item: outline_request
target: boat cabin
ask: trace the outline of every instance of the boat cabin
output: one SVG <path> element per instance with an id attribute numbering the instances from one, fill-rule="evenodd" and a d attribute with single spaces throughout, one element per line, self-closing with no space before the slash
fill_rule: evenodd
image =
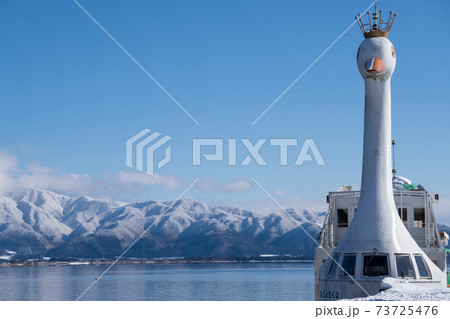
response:
<path id="1" fill-rule="evenodd" d="M 397 211 L 406 228 L 417 243 L 438 266 L 438 259 L 430 256 L 432 250 L 445 247 L 445 237 L 439 233 L 432 205 L 439 200 L 439 194 L 430 194 L 425 190 L 394 190 L 394 199 Z M 324 248 L 335 248 L 344 235 L 357 211 L 360 193 L 359 191 L 352 191 L 350 186 L 345 186 L 336 192 L 330 192 L 327 197 L 327 201 L 329 205 L 328 213 L 325 219 L 322 233 L 320 234 L 319 243 Z"/>

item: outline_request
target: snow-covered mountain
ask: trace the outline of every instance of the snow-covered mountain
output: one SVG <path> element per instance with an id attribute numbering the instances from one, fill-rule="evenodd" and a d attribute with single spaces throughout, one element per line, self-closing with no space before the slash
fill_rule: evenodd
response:
<path id="1" fill-rule="evenodd" d="M 228 207 L 213 207 L 191 199 L 182 199 L 175 202 L 162 202 L 152 201 L 129 204 L 115 201 L 97 200 L 87 197 L 70 197 L 43 190 L 33 190 L 24 192 L 0 195 L 0 250 L 27 253 L 37 254 L 59 257 L 115 257 L 131 244 L 146 228 L 155 223 L 129 251 L 126 257 L 154 257 L 181 256 L 185 257 L 236 256 L 271 254 L 313 255 L 315 244 L 304 231 L 283 212 L 278 212 L 265 216 L 241 209 Z M 288 213 L 316 239 L 325 214 L 302 210 L 289 209 Z M 167 210 L 158 221 L 157 218 Z"/>

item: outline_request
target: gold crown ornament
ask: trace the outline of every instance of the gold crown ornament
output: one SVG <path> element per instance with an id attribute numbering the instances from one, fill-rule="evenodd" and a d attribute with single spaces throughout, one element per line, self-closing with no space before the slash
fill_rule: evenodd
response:
<path id="1" fill-rule="evenodd" d="M 392 11 L 389 14 L 387 21 L 382 20 L 382 12 L 380 9 L 377 13 L 377 9 L 375 6 L 375 11 L 371 18 L 369 10 L 367 11 L 368 17 L 368 23 L 364 23 L 360 14 L 356 17 L 355 17 L 362 32 L 365 38 L 380 37 L 387 37 L 396 16 Z"/>

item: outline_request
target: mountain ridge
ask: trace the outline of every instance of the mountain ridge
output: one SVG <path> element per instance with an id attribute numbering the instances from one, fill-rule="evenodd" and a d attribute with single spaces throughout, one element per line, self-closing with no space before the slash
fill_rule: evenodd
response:
<path id="1" fill-rule="evenodd" d="M 44 190 L 31 190 L 0 195 L 0 249 L 28 254 L 31 249 L 31 255 L 42 255 L 54 257 L 99 258 L 115 258 L 151 225 L 155 223 L 127 253 L 128 257 L 154 258 L 159 257 L 222 257 L 270 254 L 313 255 L 316 245 L 292 219 L 283 212 L 275 212 L 266 216 L 234 207 L 212 206 L 189 198 L 163 202 L 151 200 L 145 202 L 127 203 L 109 200 L 99 200 L 85 196 L 71 197 Z M 315 239 L 320 231 L 325 213 L 290 208 L 286 211 Z"/>

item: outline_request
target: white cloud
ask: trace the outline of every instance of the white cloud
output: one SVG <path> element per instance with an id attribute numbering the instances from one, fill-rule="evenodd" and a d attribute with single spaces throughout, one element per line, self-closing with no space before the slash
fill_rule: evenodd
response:
<path id="1" fill-rule="evenodd" d="M 274 191 L 274 194 L 279 196 L 283 196 L 287 194 L 287 191 L 284 189 L 278 189 Z"/>
<path id="2" fill-rule="evenodd" d="M 156 174 L 154 175 L 150 175 L 138 172 L 127 172 L 121 171 L 117 173 L 109 175 L 107 179 L 121 183 L 129 184 L 127 183 L 142 185 L 161 185 L 173 190 L 189 185 L 189 182 L 181 179 L 174 175 L 160 175 Z"/>
<path id="3" fill-rule="evenodd" d="M 212 201 L 204 200 L 209 204 L 213 206 L 222 206 L 237 207 L 255 212 L 262 215 L 267 215 L 271 213 L 280 212 L 281 208 L 274 202 L 270 199 L 254 200 L 250 199 L 246 200 L 235 200 L 230 199 L 226 200 L 214 200 Z M 282 199 L 276 198 L 276 199 L 284 209 L 293 208 L 300 209 L 304 209 L 317 212 L 322 212 L 327 211 L 328 205 L 323 201 L 318 200 L 308 199 L 297 197 L 288 197 Z"/>
<path id="4" fill-rule="evenodd" d="M 238 181 L 232 182 L 230 183 L 220 184 L 210 181 L 200 181 L 196 187 L 197 189 L 202 190 L 216 192 L 228 192 L 226 193 L 234 192 L 238 192 L 251 189 L 255 186 L 251 182 L 244 180 L 240 180 Z"/>
<path id="5" fill-rule="evenodd" d="M 5 151 L 0 151 L 0 192 L 4 192 L 7 191 L 9 186 L 15 184 L 14 176 L 19 172 L 18 165 L 18 159 Z"/>
<path id="6" fill-rule="evenodd" d="M 434 208 L 437 222 L 441 224 L 450 225 L 450 200 L 441 198 L 439 202 L 435 204 L 434 203 Z"/>
<path id="7" fill-rule="evenodd" d="M 163 187 L 171 191 L 182 190 L 191 184 L 192 180 L 186 180 L 174 175 L 156 175 L 151 176 L 140 172 L 131 172 L 121 171 L 113 173 L 109 173 L 100 178 L 95 178 L 87 174 L 68 173 L 49 167 L 43 166 L 38 163 L 32 163 L 23 168 L 19 167 L 19 159 L 15 156 L 5 151 L 0 151 L 0 193 L 4 193 L 16 191 L 24 189 L 45 189 L 68 195 L 86 195 L 104 198 L 114 198 L 117 194 L 122 198 L 126 196 L 134 198 L 140 194 L 149 191 L 148 186 Z M 193 187 L 199 190 L 210 192 L 224 192 L 228 193 L 244 191 L 253 188 L 253 185 L 247 181 L 241 180 L 223 184 L 211 181 L 200 181 Z"/>

